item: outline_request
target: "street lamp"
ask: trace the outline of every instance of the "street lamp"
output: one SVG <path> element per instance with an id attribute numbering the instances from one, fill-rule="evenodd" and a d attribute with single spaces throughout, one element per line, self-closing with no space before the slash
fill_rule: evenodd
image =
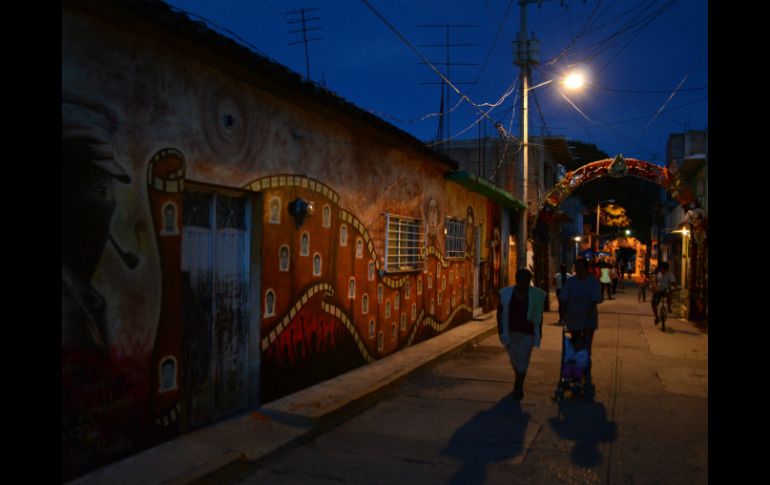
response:
<path id="1" fill-rule="evenodd" d="M 521 126 L 521 161 L 520 168 L 521 172 L 519 193 L 520 199 L 528 205 L 528 185 L 529 169 L 528 92 L 531 90 L 551 82 L 551 80 L 534 87 L 530 87 L 531 66 L 539 63 L 539 39 L 527 38 L 527 4 L 537 2 L 542 4 L 542 0 L 519 0 L 520 12 L 520 30 L 518 36 L 518 40 L 514 42 L 514 63 L 520 67 L 522 83 Z M 528 232 L 527 228 L 529 207 L 521 210 L 520 220 L 518 228 L 518 238 L 519 244 L 517 254 L 517 267 L 524 267 L 527 263 L 527 238 Z M 583 84 L 577 82 L 574 77 L 573 81 L 565 85 L 575 90 Z"/>
<path id="2" fill-rule="evenodd" d="M 599 250 L 599 244 L 600 222 L 600 213 L 601 205 L 605 203 L 613 203 L 616 201 L 613 199 L 608 199 L 597 203 L 597 215 L 596 234 L 597 246 L 596 251 L 598 254 Z"/>
<path id="3" fill-rule="evenodd" d="M 577 261 L 579 253 L 579 244 L 581 241 L 581 236 L 576 236 L 573 238 L 575 242 L 575 255 L 574 260 Z"/>

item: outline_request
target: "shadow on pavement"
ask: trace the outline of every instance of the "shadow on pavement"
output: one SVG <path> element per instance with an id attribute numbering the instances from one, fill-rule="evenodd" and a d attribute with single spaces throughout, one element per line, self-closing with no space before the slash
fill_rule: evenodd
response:
<path id="1" fill-rule="evenodd" d="M 600 443 L 615 441 L 617 434 L 617 424 L 607 420 L 606 410 L 603 403 L 576 400 L 559 401 L 559 411 L 557 416 L 549 419 L 549 423 L 554 431 L 563 439 L 576 442 L 571 454 L 572 462 L 579 466 L 587 468 L 596 467 L 601 461 L 601 455 L 599 449 Z"/>
<path id="2" fill-rule="evenodd" d="M 450 479 L 449 484 L 485 483 L 487 464 L 505 461 L 516 457 L 523 452 L 525 436 L 528 426 L 535 426 L 529 420 L 530 415 L 522 411 L 520 403 L 513 401 L 508 395 L 493 407 L 478 414 L 458 429 L 453 435 L 448 446 L 442 451 L 442 455 L 454 458 L 462 462 L 462 466 Z"/>

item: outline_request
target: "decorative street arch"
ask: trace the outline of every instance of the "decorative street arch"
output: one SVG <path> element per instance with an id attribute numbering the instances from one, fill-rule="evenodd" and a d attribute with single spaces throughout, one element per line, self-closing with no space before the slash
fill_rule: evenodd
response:
<path id="1" fill-rule="evenodd" d="M 550 278 L 549 257 L 549 235 L 558 205 L 584 183 L 604 177 L 620 178 L 626 176 L 633 176 L 656 183 L 666 189 L 685 211 L 685 222 L 688 226 L 693 237 L 690 254 L 689 288 L 690 290 L 688 320 L 706 320 L 707 284 L 707 222 L 703 211 L 694 195 L 685 182 L 675 173 L 666 168 L 645 161 L 634 159 L 624 159 L 621 154 L 613 159 L 606 159 L 587 164 L 574 171 L 568 172 L 560 182 L 544 195 L 545 201 L 538 211 L 533 222 L 530 237 L 533 241 L 535 257 L 535 282 L 541 288 L 548 292 Z"/>

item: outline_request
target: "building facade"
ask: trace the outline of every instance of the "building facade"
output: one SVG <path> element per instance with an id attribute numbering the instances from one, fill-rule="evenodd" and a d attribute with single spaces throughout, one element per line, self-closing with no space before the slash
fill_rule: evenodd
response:
<path id="1" fill-rule="evenodd" d="M 496 309 L 502 262 L 501 206 L 487 197 L 447 178 L 457 163 L 424 147 L 418 140 L 275 63 L 244 48 L 158 2 L 70 0 L 62 5 L 62 295 L 63 479 L 69 479 L 157 443 L 395 353 L 468 321 L 474 312 Z"/>

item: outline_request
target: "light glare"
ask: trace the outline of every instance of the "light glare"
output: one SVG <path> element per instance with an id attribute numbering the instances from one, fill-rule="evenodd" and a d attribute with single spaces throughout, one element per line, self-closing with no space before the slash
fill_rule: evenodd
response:
<path id="1" fill-rule="evenodd" d="M 584 78 L 582 74 L 577 73 L 573 73 L 566 77 L 564 81 L 565 86 L 570 89 L 578 89 L 582 87 L 584 83 Z"/>

